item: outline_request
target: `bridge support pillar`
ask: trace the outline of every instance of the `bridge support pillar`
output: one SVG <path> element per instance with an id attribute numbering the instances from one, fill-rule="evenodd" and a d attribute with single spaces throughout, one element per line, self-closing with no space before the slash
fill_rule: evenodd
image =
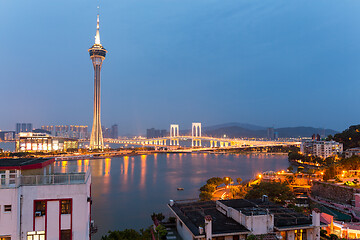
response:
<path id="1" fill-rule="evenodd" d="M 224 147 L 224 143 L 222 142 L 220 142 L 220 147 Z"/>
<path id="2" fill-rule="evenodd" d="M 177 124 L 171 124 L 170 127 L 170 145 L 178 145 L 179 147 L 179 125 Z"/>
<path id="3" fill-rule="evenodd" d="M 201 137 L 201 123 L 192 123 L 192 147 L 197 146 L 201 146 L 201 139 L 196 139 L 200 137 Z"/>
<path id="4" fill-rule="evenodd" d="M 179 146 L 179 139 L 170 139 L 170 145 L 174 145 L 175 147 L 175 145 Z"/>

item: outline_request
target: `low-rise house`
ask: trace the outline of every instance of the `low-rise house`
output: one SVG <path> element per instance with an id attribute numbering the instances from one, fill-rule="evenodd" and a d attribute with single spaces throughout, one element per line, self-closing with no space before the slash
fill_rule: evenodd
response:
<path id="1" fill-rule="evenodd" d="M 345 150 L 345 157 L 347 158 L 351 157 L 355 155 L 356 156 L 360 156 L 360 148 L 353 148 Z"/>
<path id="2" fill-rule="evenodd" d="M 312 211 L 312 216 L 307 216 L 303 214 L 295 212 L 294 210 L 282 207 L 270 202 L 264 197 L 263 199 L 255 200 L 238 199 L 200 202 L 178 202 L 170 201 L 169 207 L 177 219 L 177 230 L 180 236 L 185 240 L 192 240 L 196 239 L 207 240 L 234 240 L 245 239 L 249 234 L 261 236 L 262 239 L 282 239 L 291 240 L 295 239 L 304 240 L 320 240 L 320 227 L 327 226 L 320 223 L 320 211 L 316 210 Z"/>
<path id="3" fill-rule="evenodd" d="M 35 159 L 0 159 L 0 240 L 46 240 L 86 240 L 90 239 L 90 234 L 92 230 L 91 217 L 91 193 L 90 189 L 91 181 L 91 175 L 89 171 L 72 173 L 67 172 L 63 173 L 55 173 L 53 164 L 54 159 L 39 158 Z"/>
<path id="4" fill-rule="evenodd" d="M 338 236 L 339 238 L 354 239 L 359 239 L 360 237 L 360 223 L 358 222 L 350 222 L 336 221 L 333 216 L 325 213 L 321 213 L 321 221 L 327 224 L 327 227 L 322 228 L 327 231 L 328 234 L 334 234 Z"/>

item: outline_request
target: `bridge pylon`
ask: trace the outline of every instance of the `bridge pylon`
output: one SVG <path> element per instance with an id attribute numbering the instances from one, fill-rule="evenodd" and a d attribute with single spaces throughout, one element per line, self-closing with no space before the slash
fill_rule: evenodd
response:
<path id="1" fill-rule="evenodd" d="M 210 147 L 213 147 L 211 148 L 216 147 L 217 147 L 217 141 L 213 140 L 211 140 L 210 143 Z"/>
<path id="2" fill-rule="evenodd" d="M 170 127 L 170 145 L 174 145 L 175 147 L 175 145 L 179 146 L 179 125 L 177 124 L 171 124 Z"/>
<path id="3" fill-rule="evenodd" d="M 192 123 L 192 147 L 197 146 L 201 146 L 201 139 L 198 138 L 201 137 L 201 123 Z"/>

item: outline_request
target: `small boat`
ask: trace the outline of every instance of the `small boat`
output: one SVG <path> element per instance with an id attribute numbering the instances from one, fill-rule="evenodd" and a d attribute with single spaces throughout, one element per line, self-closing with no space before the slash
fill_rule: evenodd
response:
<path id="1" fill-rule="evenodd" d="M 178 191 L 180 191 L 184 190 L 184 188 L 177 188 Z"/>

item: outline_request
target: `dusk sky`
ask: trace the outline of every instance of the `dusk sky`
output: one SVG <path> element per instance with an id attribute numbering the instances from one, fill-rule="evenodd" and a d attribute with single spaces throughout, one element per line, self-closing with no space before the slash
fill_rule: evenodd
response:
<path id="1" fill-rule="evenodd" d="M 170 123 L 179 123 L 181 129 L 189 129 L 192 122 L 202 122 L 204 126 L 233 122 L 249 123 L 264 126 L 286 127 L 291 126 L 308 126 L 330 128 L 341 131 L 351 125 L 360 123 L 360 1 L 354 0 L 152 0 L 107 0 L 100 2 L 100 25 L 101 43 L 109 51 L 102 67 L 102 124 L 108 127 L 116 122 L 119 126 L 119 133 L 144 133 L 146 128 L 169 128 Z M 65 0 L 59 1 L 37 0 L 0 0 L 1 19 L 0 30 L 1 55 L 0 59 L 1 77 L 0 130 L 14 130 L 16 122 L 32 122 L 36 128 L 42 125 L 72 124 L 87 125 L 91 128 L 93 111 L 93 67 L 87 50 L 94 42 L 98 0 Z"/>

